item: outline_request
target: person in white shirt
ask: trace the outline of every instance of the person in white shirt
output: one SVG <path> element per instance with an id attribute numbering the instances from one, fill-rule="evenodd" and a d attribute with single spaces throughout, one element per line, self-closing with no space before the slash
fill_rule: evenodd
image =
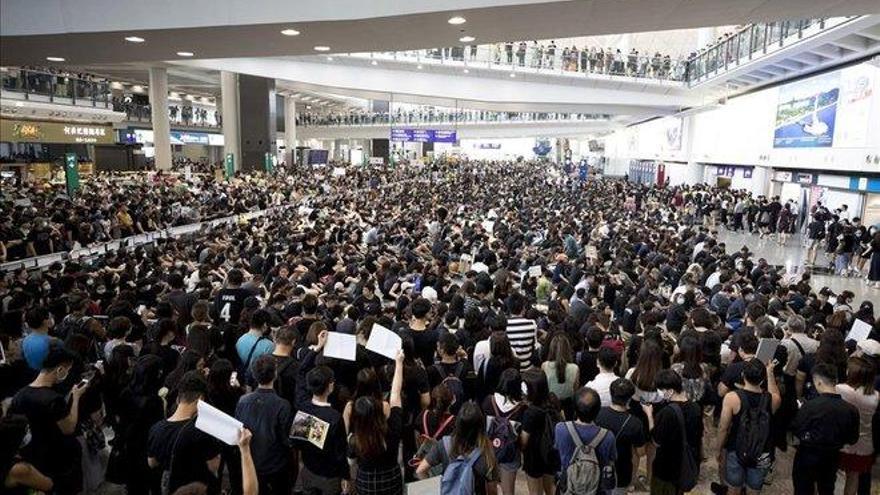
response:
<path id="1" fill-rule="evenodd" d="M 855 444 L 845 446 L 841 449 L 840 468 L 847 474 L 843 494 L 854 494 L 858 491 L 859 479 L 860 475 L 871 470 L 874 460 L 875 447 L 872 440 L 873 426 L 873 419 L 877 411 L 880 400 L 880 394 L 873 388 L 876 374 L 873 362 L 863 356 L 852 356 L 848 361 L 846 382 L 836 385 L 836 391 L 843 400 L 853 405 L 858 409 L 860 421 L 859 438 Z"/>
<path id="2" fill-rule="evenodd" d="M 611 406 L 611 401 L 610 386 L 615 380 L 619 378 L 614 371 L 618 364 L 619 360 L 617 353 L 612 349 L 608 347 L 600 347 L 597 357 L 597 363 L 599 372 L 594 379 L 586 384 L 586 387 L 590 388 L 596 391 L 599 395 L 602 407 Z"/>

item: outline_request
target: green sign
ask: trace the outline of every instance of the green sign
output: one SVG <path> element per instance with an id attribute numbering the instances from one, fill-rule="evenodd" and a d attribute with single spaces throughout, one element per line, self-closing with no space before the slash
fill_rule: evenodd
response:
<path id="1" fill-rule="evenodd" d="M 235 170 L 234 161 L 234 154 L 228 152 L 225 159 L 225 174 L 227 180 L 231 179 L 234 174 Z"/>
<path id="2" fill-rule="evenodd" d="M 275 166 L 275 158 L 271 152 L 265 152 L 264 155 L 264 170 L 269 174 L 273 173 Z"/>
<path id="3" fill-rule="evenodd" d="M 80 185 L 77 156 L 75 153 L 67 153 L 65 156 L 65 174 L 67 193 L 71 198 L 78 189 L 79 189 Z"/>

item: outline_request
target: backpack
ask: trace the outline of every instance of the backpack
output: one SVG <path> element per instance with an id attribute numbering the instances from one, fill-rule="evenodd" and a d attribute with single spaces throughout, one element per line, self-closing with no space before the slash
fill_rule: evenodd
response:
<path id="1" fill-rule="evenodd" d="M 601 486 L 602 474 L 603 469 L 599 460 L 596 450 L 608 433 L 608 430 L 601 428 L 588 445 L 583 442 L 573 423 L 571 421 L 563 423 L 575 446 L 570 462 L 563 471 L 559 486 L 562 494 L 571 495 L 594 495 L 598 493 Z"/>
<path id="2" fill-rule="evenodd" d="M 438 437 L 455 418 L 455 415 L 450 415 L 441 423 L 433 434 L 429 433 L 427 422 L 427 410 L 422 413 L 422 424 L 423 428 L 417 439 L 417 451 L 409 462 L 410 467 L 416 468 L 428 454 L 438 443 Z M 429 472 L 429 477 L 437 476 L 442 473 L 442 466 L 433 466 Z M 449 436 L 443 438 L 448 453 L 448 447 L 445 443 Z"/>
<path id="3" fill-rule="evenodd" d="M 463 380 L 463 376 L 466 365 L 465 361 L 459 361 L 456 366 L 452 374 L 446 373 L 439 362 L 433 365 L 439 376 L 443 377 L 441 383 L 449 389 L 454 398 L 452 403 L 450 409 L 453 414 L 457 413 L 461 406 L 467 398 L 465 392 Z"/>
<path id="4" fill-rule="evenodd" d="M 757 407 L 751 407 L 745 394 L 740 390 L 735 390 L 741 402 L 740 418 L 736 439 L 736 455 L 742 465 L 747 468 L 756 468 L 759 460 L 764 453 L 766 444 L 770 434 L 770 428 L 771 418 L 768 393 L 763 393 Z"/>
<path id="5" fill-rule="evenodd" d="M 487 434 L 493 447 L 494 452 L 498 463 L 510 463 L 516 461 L 518 435 L 515 430 L 509 419 L 515 412 L 519 409 L 520 405 L 515 406 L 506 416 L 501 413 L 496 404 L 494 398 L 490 400 L 494 410 L 494 419 L 490 422 Z"/>
<path id="6" fill-rule="evenodd" d="M 55 327 L 53 332 L 56 337 L 63 341 L 67 339 L 71 335 L 77 333 L 85 335 L 89 335 L 86 329 L 88 322 L 93 318 L 86 316 L 80 316 L 68 315 L 62 320 L 60 324 Z"/>
<path id="7" fill-rule="evenodd" d="M 682 459 L 680 468 L 678 488 L 685 492 L 693 490 L 697 484 L 699 473 L 699 466 L 688 443 L 687 439 L 686 426 L 683 413 L 679 405 L 674 403 L 669 405 L 675 413 L 681 430 L 682 442 L 683 447 L 682 452 Z"/>
<path id="8" fill-rule="evenodd" d="M 551 410 L 545 410 L 544 421 L 541 435 L 539 439 L 536 455 L 544 466 L 551 468 L 554 472 L 558 471 L 560 461 L 558 451 L 555 446 L 555 420 L 556 416 Z M 528 449 L 529 452 L 534 449 Z"/>
<path id="9" fill-rule="evenodd" d="M 441 477 L 440 495 L 474 495 L 474 482 L 473 467 L 481 455 L 480 448 L 475 448 L 466 456 L 459 456 L 447 465 Z M 449 446 L 448 437 L 444 437 L 444 445 L 449 453 Z"/>

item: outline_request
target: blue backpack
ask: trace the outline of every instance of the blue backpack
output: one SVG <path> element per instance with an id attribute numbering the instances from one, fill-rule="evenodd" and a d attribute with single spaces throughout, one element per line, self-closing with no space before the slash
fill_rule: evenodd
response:
<path id="1" fill-rule="evenodd" d="M 480 448 L 475 448 L 466 456 L 459 456 L 455 459 L 450 461 L 441 477 L 441 484 L 440 495 L 474 495 L 474 481 L 473 468 L 481 454 Z M 450 437 L 447 436 L 442 440 L 448 454 L 451 449 Z"/>

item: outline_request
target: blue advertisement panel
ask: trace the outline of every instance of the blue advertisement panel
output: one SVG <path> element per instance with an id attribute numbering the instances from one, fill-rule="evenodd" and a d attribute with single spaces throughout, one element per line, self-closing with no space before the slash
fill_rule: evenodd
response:
<path id="1" fill-rule="evenodd" d="M 780 87 L 774 135 L 774 148 L 795 148 L 832 147 L 838 102 L 840 73 L 835 72 Z"/>
<path id="2" fill-rule="evenodd" d="M 424 142 L 455 143 L 457 139 L 456 131 L 452 130 L 411 129 L 401 128 L 391 128 L 390 141 L 401 142 Z"/>

